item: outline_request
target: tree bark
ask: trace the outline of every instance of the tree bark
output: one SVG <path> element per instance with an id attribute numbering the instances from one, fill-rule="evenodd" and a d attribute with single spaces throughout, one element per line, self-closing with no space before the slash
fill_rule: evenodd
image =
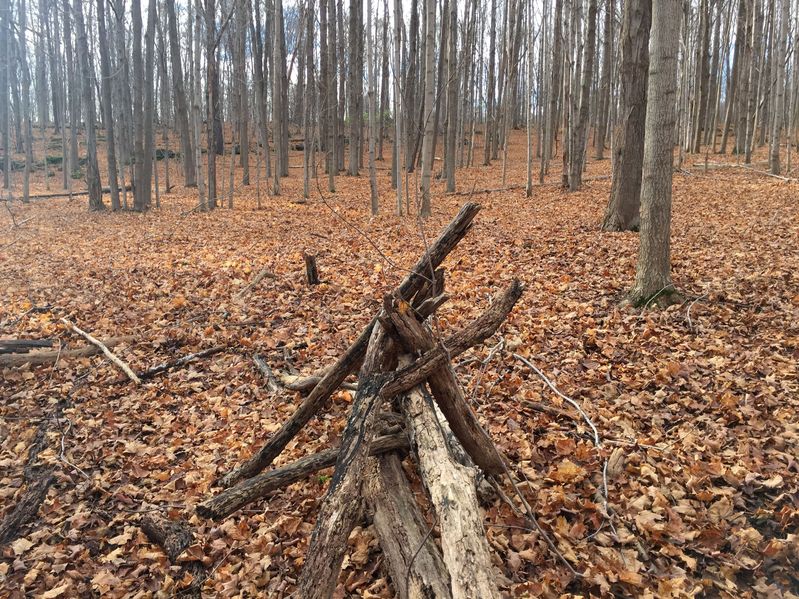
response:
<path id="1" fill-rule="evenodd" d="M 677 83 L 677 55 L 679 47 L 680 13 L 680 0 L 655 0 L 653 4 L 652 23 L 651 57 L 649 71 L 648 92 L 649 104 L 646 117 L 646 135 L 644 151 L 642 193 L 640 248 L 635 283 L 629 295 L 630 302 L 636 306 L 656 302 L 663 304 L 672 301 L 676 294 L 671 280 L 670 267 L 670 236 L 673 158 L 675 135 L 675 103 Z"/>
<path id="2" fill-rule="evenodd" d="M 106 147 L 108 178 L 112 210 L 119 210 L 121 206 L 119 192 L 117 176 L 116 149 L 114 131 L 114 123 L 112 102 L 111 75 L 108 38 L 106 29 L 105 6 L 105 0 L 97 0 L 97 18 L 99 30 L 99 45 L 101 65 L 102 91 L 102 103 L 106 128 Z"/>
<path id="3" fill-rule="evenodd" d="M 421 217 L 426 218 L 431 215 L 430 186 L 433 163 L 433 130 L 434 92 L 434 73 L 435 37 L 436 17 L 436 0 L 425 0 L 426 18 L 425 65 L 424 88 L 424 106 L 423 115 L 424 133 L 422 146 L 421 201 Z"/>
<path id="4" fill-rule="evenodd" d="M 622 58 L 620 78 L 621 82 L 621 95 L 620 122 L 614 141 L 611 194 L 602 226 L 603 231 L 637 230 L 640 222 L 641 182 L 645 132 L 645 121 L 648 108 L 647 97 L 647 83 L 649 63 L 649 38 L 652 10 L 652 0 L 630 0 L 624 3 L 621 38 Z"/>

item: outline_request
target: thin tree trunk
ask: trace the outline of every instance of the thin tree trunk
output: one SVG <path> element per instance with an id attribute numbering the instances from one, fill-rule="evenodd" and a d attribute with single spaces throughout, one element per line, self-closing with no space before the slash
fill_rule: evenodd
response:
<path id="1" fill-rule="evenodd" d="M 424 133 L 422 148 L 421 199 L 421 217 L 426 218 L 431 215 L 430 186 L 433 163 L 433 130 L 434 92 L 435 88 L 434 73 L 435 34 L 436 22 L 436 0 L 425 0 L 426 18 L 425 64 L 424 107 L 423 117 Z"/>
<path id="2" fill-rule="evenodd" d="M 99 45 L 101 65 L 102 91 L 102 102 L 106 126 L 106 149 L 109 186 L 112 210 L 119 210 L 121 206 L 120 201 L 117 176 L 116 151 L 114 132 L 114 122 L 112 105 L 111 74 L 105 16 L 105 0 L 97 0 L 97 16 L 99 31 Z"/>
<path id="3" fill-rule="evenodd" d="M 785 110 L 784 102 L 785 98 L 785 78 L 786 44 L 790 14 L 789 0 L 780 0 L 780 16 L 779 37 L 777 41 L 777 47 L 776 66 L 774 74 L 776 78 L 776 86 L 774 106 L 774 111 L 770 143 L 769 164 L 771 173 L 776 175 L 780 174 L 780 144 L 782 135 L 783 117 Z M 794 47 L 794 52 L 798 51 Z"/>
<path id="4" fill-rule="evenodd" d="M 374 55 L 374 47 L 372 41 L 372 0 L 367 0 L 367 24 L 366 29 L 367 41 L 365 51 L 367 52 L 368 104 L 369 168 L 371 212 L 375 216 L 379 211 L 379 204 L 376 173 L 375 158 L 375 135 L 376 129 L 375 124 L 375 112 L 376 108 L 375 89 Z"/>
<path id="5" fill-rule="evenodd" d="M 590 96 L 594 63 L 596 39 L 597 0 L 589 0 L 586 44 L 584 48 L 584 59 L 579 109 L 574 138 L 574 144 L 570 167 L 569 186 L 571 191 L 577 191 L 582 186 L 582 173 L 584 169 L 587 138 Z"/>

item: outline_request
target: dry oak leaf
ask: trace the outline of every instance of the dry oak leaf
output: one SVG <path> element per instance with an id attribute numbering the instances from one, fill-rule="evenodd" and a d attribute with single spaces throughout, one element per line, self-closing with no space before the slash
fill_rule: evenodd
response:
<path id="1" fill-rule="evenodd" d="M 559 463 L 557 469 L 550 473 L 550 478 L 560 483 L 575 482 L 584 478 L 586 474 L 585 469 L 572 462 L 571 460 L 565 459 Z"/>
<path id="2" fill-rule="evenodd" d="M 63 595 L 69 588 L 72 582 L 68 581 L 63 584 L 57 587 L 52 588 L 41 595 L 41 599 L 54 599 Z"/>

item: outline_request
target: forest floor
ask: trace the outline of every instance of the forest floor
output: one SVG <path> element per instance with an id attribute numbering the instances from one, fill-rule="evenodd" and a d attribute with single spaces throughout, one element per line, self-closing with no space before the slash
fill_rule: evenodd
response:
<path id="1" fill-rule="evenodd" d="M 610 189 L 609 161 L 590 161 L 584 190 L 569 194 L 556 185 L 559 169 L 527 199 L 522 188 L 473 196 L 483 207 L 471 231 L 445 263 L 450 301 L 441 309 L 437 329 L 456 328 L 483 309 L 489 297 L 517 276 L 527 291 L 497 335 L 455 363 L 467 397 L 500 449 L 529 479 L 523 487 L 544 528 L 582 578 L 575 578 L 530 527 L 499 500 L 485 506 L 485 523 L 501 589 L 510 596 L 798 597 L 799 556 L 799 185 L 739 168 L 702 170 L 695 159 L 674 175 L 673 280 L 687 301 L 660 312 L 619 306 L 634 277 L 639 236 L 598 230 Z M 193 509 L 212 489 L 214 479 L 239 464 L 290 416 L 301 398 L 294 392 L 269 393 L 251 358 L 257 352 L 274 368 L 310 373 L 333 362 L 375 312 L 385 294 L 469 197 L 445 195 L 441 181 L 434 182 L 433 218 L 395 217 L 386 162 L 379 172 L 382 213 L 370 218 L 368 176 L 337 178 L 338 192 L 300 204 L 301 170 L 293 168 L 280 197 L 262 197 L 262 209 L 256 209 L 255 186 L 236 190 L 233 209 L 196 213 L 196 191 L 176 188 L 148 213 L 88 213 L 86 197 L 12 203 L 16 227 L 6 209 L 0 211 L 0 338 L 57 338 L 65 349 L 87 344 L 60 321 L 63 316 L 100 339 L 131 334 L 134 340 L 113 350 L 136 371 L 218 344 L 228 349 L 135 386 L 103 356 L 0 371 L 0 511 L 5 516 L 24 491 L 28 458 L 54 468 L 55 480 L 37 516 L 14 541 L 0 548 L 0 596 L 170 596 L 190 581 L 137 526 L 143 514 L 156 509 L 190 521 L 197 538 L 186 554 L 207 566 L 207 596 L 291 596 L 331 470 L 286 488 L 218 523 L 198 517 Z M 392 597 L 373 530 L 366 525 L 353 533 L 336 596 Z M 337 444 L 352 396 L 339 391 L 323 417 L 312 420 L 275 463 L 280 464 Z M 511 353 L 523 354 L 590 415 L 602 439 L 600 450 L 580 419 L 547 415 L 526 401 L 569 408 Z M 458 171 L 459 190 L 501 187 L 501 162 Z M 510 183 L 525 182 L 523 135 L 518 134 L 507 173 Z M 303 251 L 317 254 L 322 284 L 310 288 L 304 281 Z M 264 267 L 274 272 L 238 303 L 233 297 Z M 606 458 L 611 519 L 604 518 L 598 497 Z M 227 183 L 227 162 L 221 161 L 220 196 Z"/>

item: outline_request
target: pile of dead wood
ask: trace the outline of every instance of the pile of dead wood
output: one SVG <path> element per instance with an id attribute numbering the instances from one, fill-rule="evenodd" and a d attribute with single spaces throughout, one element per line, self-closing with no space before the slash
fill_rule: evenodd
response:
<path id="1" fill-rule="evenodd" d="M 381 310 L 339 360 L 320 377 L 295 413 L 249 461 L 219 480 L 226 489 L 198 505 L 197 512 L 203 517 L 222 518 L 270 492 L 308 476 L 312 472 L 335 464 L 335 471 L 321 507 L 298 585 L 298 595 L 306 599 L 330 597 L 336 586 L 349 535 L 363 517 L 373 520 L 398 597 L 499 597 L 476 493 L 477 469 L 495 477 L 508 471 L 501 455 L 466 402 L 449 361 L 494 334 L 522 294 L 523 287 L 517 280 L 495 297 L 482 315 L 445 339 L 436 338 L 426 320 L 447 300 L 441 263 L 467 233 L 480 206 L 468 202 L 398 287 L 386 296 Z M 322 409 L 330 395 L 354 372 L 358 372 L 357 390 L 340 446 L 265 472 L 301 428 Z M 400 462 L 408 451 L 429 495 L 440 534 L 440 545 L 433 539 Z"/>

